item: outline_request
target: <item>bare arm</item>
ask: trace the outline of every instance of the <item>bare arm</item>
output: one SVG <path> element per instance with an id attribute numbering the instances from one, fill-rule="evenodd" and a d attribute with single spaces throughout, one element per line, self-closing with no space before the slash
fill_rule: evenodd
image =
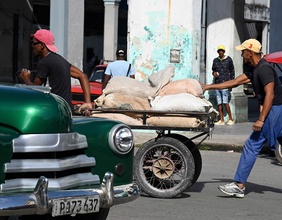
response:
<path id="1" fill-rule="evenodd" d="M 111 77 L 110 75 L 106 74 L 104 74 L 104 77 L 102 81 L 102 88 L 103 90 L 106 86 Z"/>
<path id="2" fill-rule="evenodd" d="M 30 79 L 30 71 L 26 69 L 23 69 L 20 74 L 21 75 L 19 75 L 22 80 L 23 80 L 26 85 L 41 85 L 45 82 L 43 80 L 37 77 L 34 80 L 34 82 L 31 82 Z"/>
<path id="3" fill-rule="evenodd" d="M 227 81 L 222 83 L 216 84 L 203 84 L 202 87 L 205 92 L 205 90 L 216 89 L 224 89 L 231 88 L 247 83 L 251 82 L 250 81 L 250 79 L 244 74 L 241 75 L 232 80 Z"/>
<path id="4" fill-rule="evenodd" d="M 85 108 L 92 108 L 91 100 L 90 95 L 90 87 L 88 79 L 86 74 L 84 74 L 81 70 L 76 67 L 72 65 L 71 64 L 70 73 L 71 77 L 78 79 L 82 88 L 84 95 L 85 104 L 82 105 L 80 109 Z"/>

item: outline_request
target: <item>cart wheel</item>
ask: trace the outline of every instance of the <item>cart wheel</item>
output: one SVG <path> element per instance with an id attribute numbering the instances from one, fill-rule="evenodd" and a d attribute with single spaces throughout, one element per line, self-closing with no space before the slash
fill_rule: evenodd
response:
<path id="1" fill-rule="evenodd" d="M 275 152 L 276 160 L 277 158 L 278 162 L 282 163 L 282 148 L 280 143 L 278 142 L 277 141 L 277 146 Z"/>
<path id="2" fill-rule="evenodd" d="M 134 173 L 137 181 L 144 192 L 153 197 L 166 198 L 171 198 L 176 196 L 183 192 L 186 188 L 191 186 L 195 173 L 195 164 L 193 156 L 189 149 L 179 140 L 169 137 L 164 136 L 159 138 L 147 141 L 136 153 L 134 161 Z"/>
<path id="3" fill-rule="evenodd" d="M 172 137 L 180 141 L 186 145 L 188 147 L 192 154 L 195 162 L 195 173 L 194 177 L 192 181 L 192 185 L 191 186 L 197 181 L 201 173 L 202 167 L 202 158 L 199 150 L 195 144 L 188 138 L 182 135 L 178 134 L 169 134 L 166 136 Z"/>

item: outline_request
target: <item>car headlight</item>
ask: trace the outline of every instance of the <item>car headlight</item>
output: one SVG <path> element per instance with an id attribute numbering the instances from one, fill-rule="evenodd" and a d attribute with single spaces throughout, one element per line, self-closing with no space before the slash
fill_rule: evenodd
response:
<path id="1" fill-rule="evenodd" d="M 111 148 L 115 153 L 122 154 L 126 154 L 131 151 L 132 147 L 133 149 L 134 142 L 133 138 L 133 134 L 131 130 L 128 126 L 120 124 L 118 124 L 111 129 L 109 137 L 109 144 Z"/>

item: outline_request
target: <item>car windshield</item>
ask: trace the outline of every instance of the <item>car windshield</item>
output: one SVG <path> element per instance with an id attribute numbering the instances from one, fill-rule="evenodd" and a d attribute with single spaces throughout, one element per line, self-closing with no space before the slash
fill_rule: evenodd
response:
<path id="1" fill-rule="evenodd" d="M 105 70 L 104 68 L 97 68 L 91 75 L 89 79 L 90 82 L 102 82 L 103 75 Z"/>

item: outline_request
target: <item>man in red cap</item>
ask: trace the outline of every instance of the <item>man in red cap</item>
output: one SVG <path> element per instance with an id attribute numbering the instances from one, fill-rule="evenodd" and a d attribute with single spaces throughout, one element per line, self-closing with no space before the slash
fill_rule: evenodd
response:
<path id="1" fill-rule="evenodd" d="M 26 69 L 22 69 L 20 76 L 23 81 L 28 85 L 46 85 L 47 80 L 51 88 L 51 92 L 60 96 L 66 100 L 70 106 L 73 113 L 74 111 L 71 101 L 71 77 L 75 78 L 79 80 L 84 93 L 85 103 L 80 107 L 80 111 L 82 109 L 92 108 L 90 97 L 90 88 L 88 79 L 86 74 L 85 74 L 79 69 L 71 64 L 61 56 L 55 52 L 59 51 L 54 44 L 55 43 L 55 39 L 51 31 L 43 29 L 36 32 L 33 36 L 32 44 L 33 50 L 34 55 L 43 58 L 39 60 L 37 68 L 37 74 L 35 79 L 33 83 L 31 82 L 30 77 L 30 72 Z"/>

